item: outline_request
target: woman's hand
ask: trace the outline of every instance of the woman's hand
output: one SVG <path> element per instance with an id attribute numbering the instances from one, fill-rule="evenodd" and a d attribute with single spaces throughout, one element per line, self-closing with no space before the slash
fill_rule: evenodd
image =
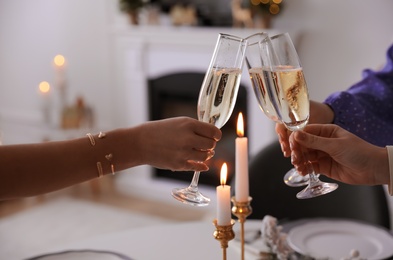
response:
<path id="1" fill-rule="evenodd" d="M 310 101 L 310 113 L 309 124 L 319 123 L 320 124 L 328 124 L 333 123 L 334 117 L 334 113 L 332 109 L 326 104 L 314 101 Z M 276 123 L 275 130 L 278 136 L 282 151 L 285 157 L 290 157 L 291 151 L 289 145 L 289 137 L 291 133 L 284 125 L 280 123 Z"/>
<path id="2" fill-rule="evenodd" d="M 292 162 L 299 173 L 303 175 L 307 174 L 306 163 L 302 155 L 302 149 L 308 149 L 309 159 L 312 163 L 316 172 L 323 174 L 331 178 L 348 184 L 371 185 L 387 184 L 389 181 L 389 168 L 388 157 L 386 148 L 382 148 L 371 144 L 351 133 L 336 125 L 330 124 L 315 124 L 307 126 L 303 131 L 294 132 L 291 136 L 289 140 L 292 152 L 291 156 Z"/>
<path id="3" fill-rule="evenodd" d="M 173 171 L 207 171 L 208 167 L 205 162 L 214 156 L 214 149 L 222 134 L 220 130 L 212 124 L 201 122 L 195 119 L 187 117 L 177 117 L 145 123 L 139 127 L 139 144 L 142 150 L 142 160 L 143 164 L 148 164 L 158 168 L 162 168 L 169 169 Z"/>

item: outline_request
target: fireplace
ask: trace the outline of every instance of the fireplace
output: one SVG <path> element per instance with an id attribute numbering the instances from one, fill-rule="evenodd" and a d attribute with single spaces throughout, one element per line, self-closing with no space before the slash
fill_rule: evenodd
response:
<path id="1" fill-rule="evenodd" d="M 193 91 L 193 94 L 187 94 L 188 101 L 183 103 L 190 109 L 186 112 L 192 117 L 196 116 L 196 105 L 200 87 L 202 83 L 202 75 L 191 77 L 181 77 L 173 83 L 171 79 L 165 89 L 157 79 L 176 74 L 189 74 L 205 73 L 211 59 L 218 33 L 223 32 L 223 28 L 215 27 L 203 28 L 191 27 L 187 28 L 138 26 L 131 28 L 115 30 L 113 41 L 115 60 L 115 64 L 113 68 L 115 88 L 113 88 L 113 122 L 115 126 L 126 127 L 138 125 L 155 118 L 167 117 L 168 112 L 160 114 L 152 111 L 158 107 L 162 107 L 162 103 L 176 107 L 171 103 L 174 97 L 170 98 L 170 92 L 174 92 L 175 96 L 186 94 L 186 90 Z M 245 127 L 246 135 L 249 139 L 249 158 L 277 138 L 274 128 L 274 123 L 263 115 L 253 94 L 250 80 L 247 71 L 243 70 L 240 89 L 233 116 L 223 129 L 223 139 L 218 144 L 216 151 L 215 160 L 231 152 L 229 170 L 231 179 L 235 170 L 234 166 L 235 134 L 235 122 L 239 111 L 242 110 L 246 117 Z M 142 165 L 125 170 L 123 174 L 116 174 L 116 187 L 123 193 L 173 204 L 178 205 L 178 201 L 173 199 L 170 191 L 174 188 L 189 185 L 192 173 L 179 174 L 181 180 L 168 178 L 177 175 L 171 172 L 157 175 L 156 169 L 147 165 Z M 225 28 L 224 32 L 242 37 L 259 32 L 259 30 L 239 28 Z M 215 187 L 202 184 L 199 188 L 201 192 L 212 199 L 211 204 L 215 204 Z M 218 161 L 219 166 L 207 173 L 201 173 L 203 183 L 206 177 L 213 176 L 215 185 L 219 184 L 220 161 Z M 158 86 L 154 93 L 155 104 L 148 100 L 153 97 L 152 91 L 149 92 L 148 84 Z M 185 114 L 186 110 L 174 108 L 176 115 Z M 162 100 L 156 98 L 162 95 L 167 96 Z M 272 34 L 277 34 L 279 31 L 267 31 Z M 229 126 L 233 127 L 232 131 L 225 129 Z M 213 207 L 206 207 L 207 212 Z"/>
<path id="2" fill-rule="evenodd" d="M 200 88 L 204 78 L 204 74 L 199 72 L 182 72 L 167 75 L 148 80 L 148 88 L 149 114 L 150 120 L 155 120 L 178 116 L 187 116 L 197 118 L 197 102 Z M 235 167 L 235 149 L 236 127 L 237 119 L 239 112 L 243 113 L 245 119 L 247 119 L 247 94 L 245 86 L 240 86 L 238 93 L 237 101 L 232 115 L 226 124 L 222 129 L 222 138 L 218 143 L 215 150 L 215 155 L 208 163 L 210 169 L 200 175 L 199 183 L 211 186 L 217 186 L 219 183 L 219 173 L 223 162 L 228 163 L 228 178 L 227 183 L 229 183 L 234 175 Z M 192 178 L 192 172 L 175 172 L 159 169 L 154 169 L 153 178 L 162 178 L 178 180 L 189 183 Z"/>

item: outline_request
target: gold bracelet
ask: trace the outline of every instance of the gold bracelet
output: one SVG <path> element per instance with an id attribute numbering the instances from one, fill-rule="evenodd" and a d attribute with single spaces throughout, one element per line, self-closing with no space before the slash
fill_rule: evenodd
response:
<path id="1" fill-rule="evenodd" d="M 97 162 L 97 166 L 98 174 L 98 178 L 100 178 L 104 175 L 102 166 L 101 162 Z M 89 139 L 92 146 L 95 146 L 96 143 L 95 142 L 94 136 L 90 133 L 88 133 L 86 134 Z"/>
<path id="2" fill-rule="evenodd" d="M 114 163 L 113 165 L 112 160 L 113 156 L 111 152 L 110 154 L 106 155 L 105 157 L 110 163 L 112 175 L 115 175 Z M 107 135 L 103 132 L 101 132 L 98 134 L 98 138 L 101 139 L 105 138 L 106 136 Z"/>
<path id="3" fill-rule="evenodd" d="M 105 138 L 106 134 L 102 132 L 99 132 L 98 137 L 100 139 Z"/>
<path id="4" fill-rule="evenodd" d="M 105 158 L 109 161 L 111 169 L 112 174 L 115 175 L 115 170 L 114 165 L 112 162 L 113 154 L 111 153 L 107 155 L 105 155 Z M 103 168 L 101 162 L 97 162 L 96 165 L 97 165 L 98 175 L 99 178 L 105 175 L 104 174 Z M 92 146 L 95 146 L 96 143 L 94 137 L 91 133 L 88 133 L 86 134 L 89 139 Z M 106 137 L 106 134 L 102 132 L 99 132 L 98 137 L 100 139 L 102 139 Z"/>
<path id="5" fill-rule="evenodd" d="M 95 146 L 96 143 L 95 142 L 94 136 L 90 133 L 88 133 L 86 134 L 89 139 L 92 146 Z"/>
<path id="6" fill-rule="evenodd" d="M 112 175 L 116 175 L 115 174 L 114 164 L 112 163 L 113 155 L 111 152 L 110 154 L 106 155 L 105 156 L 105 157 L 110 163 Z"/>
<path id="7" fill-rule="evenodd" d="M 101 162 L 97 162 L 98 176 L 100 179 L 103 175 L 104 177 L 104 174 Z"/>

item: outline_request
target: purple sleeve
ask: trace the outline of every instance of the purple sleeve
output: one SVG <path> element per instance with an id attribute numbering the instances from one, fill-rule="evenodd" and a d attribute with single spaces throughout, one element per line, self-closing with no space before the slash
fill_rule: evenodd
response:
<path id="1" fill-rule="evenodd" d="M 332 108 L 335 114 L 334 123 L 355 134 L 369 142 L 379 146 L 384 146 L 393 144 L 393 44 L 387 52 L 387 63 L 383 69 L 376 72 L 369 70 L 365 70 L 363 74 L 363 79 L 345 91 L 334 93 L 327 98 L 324 102 Z"/>

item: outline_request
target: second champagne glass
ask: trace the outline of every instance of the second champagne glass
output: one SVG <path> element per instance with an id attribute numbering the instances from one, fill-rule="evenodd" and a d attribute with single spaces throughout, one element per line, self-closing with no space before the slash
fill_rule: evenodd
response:
<path id="1" fill-rule="evenodd" d="M 310 105 L 308 91 L 302 68 L 296 50 L 288 33 L 284 33 L 270 37 L 273 48 L 273 52 L 268 53 L 271 64 L 273 80 L 274 85 L 269 89 L 269 93 L 276 112 L 282 123 L 291 131 L 297 131 L 301 130 L 307 125 L 310 111 Z M 335 183 L 328 183 L 320 181 L 317 174 L 315 173 L 312 165 L 307 158 L 307 150 L 302 153 L 307 162 L 309 181 L 308 186 L 297 194 L 297 198 L 302 199 L 311 198 L 332 192 L 339 186 Z"/>
<path id="2" fill-rule="evenodd" d="M 281 119 L 276 112 L 268 92 L 269 87 L 274 86 L 269 58 L 268 59 L 268 54 L 272 52 L 272 47 L 270 39 L 267 33 L 262 32 L 251 35 L 247 37 L 248 45 L 246 53 L 246 63 L 252 84 L 255 96 L 260 108 L 268 118 L 276 122 L 281 122 Z M 304 176 L 299 175 L 294 167 L 284 175 L 284 181 L 288 186 L 295 187 L 307 185 L 309 177 L 308 175 Z"/>
<path id="3" fill-rule="evenodd" d="M 243 63 L 247 46 L 247 40 L 231 35 L 219 33 L 219 35 L 211 61 L 200 90 L 197 108 L 197 112 L 198 120 L 213 124 L 219 128 L 225 125 L 232 113 L 234 108 L 239 88 Z M 179 201 L 195 206 L 205 206 L 209 204 L 210 199 L 201 194 L 198 189 L 198 184 L 200 172 L 195 172 L 190 185 L 186 188 L 176 188 L 172 190 L 172 196 Z"/>

